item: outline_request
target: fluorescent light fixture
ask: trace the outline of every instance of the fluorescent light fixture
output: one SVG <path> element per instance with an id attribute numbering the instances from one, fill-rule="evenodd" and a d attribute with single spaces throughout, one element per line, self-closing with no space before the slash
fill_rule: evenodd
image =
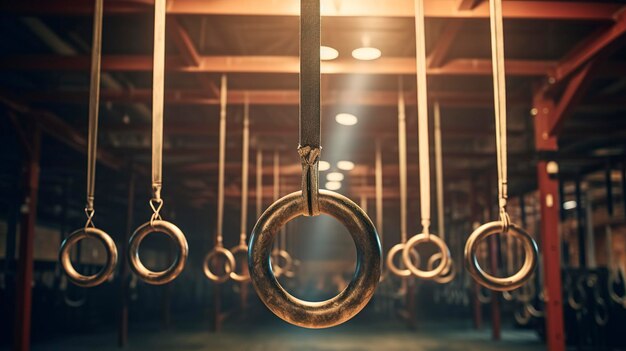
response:
<path id="1" fill-rule="evenodd" d="M 355 165 L 353 162 L 345 160 L 341 160 L 343 161 L 338 161 L 337 166 L 340 170 L 349 171 L 353 170 L 355 166 Z"/>
<path id="2" fill-rule="evenodd" d="M 571 200 L 563 203 L 563 209 L 568 210 L 569 210 L 573 209 L 577 207 L 577 202 L 573 200 Z"/>
<path id="3" fill-rule="evenodd" d="M 338 172 L 332 172 L 326 175 L 328 176 L 326 177 L 327 181 L 332 182 L 339 182 L 343 180 L 344 179 L 344 175 L 342 173 Z"/>
<path id="4" fill-rule="evenodd" d="M 367 47 L 361 47 L 353 50 L 352 53 L 353 58 L 354 58 L 358 60 L 368 61 L 377 59 L 381 57 L 382 53 L 378 48 L 373 47 L 369 47 L 365 46 Z"/>
<path id="5" fill-rule="evenodd" d="M 326 189 L 334 191 L 339 190 L 341 187 L 341 183 L 337 181 L 328 181 L 330 182 L 326 182 L 325 187 Z"/>
<path id="6" fill-rule="evenodd" d="M 330 169 L 330 163 L 326 161 L 319 161 L 318 168 L 319 171 L 326 171 Z"/>
<path id="7" fill-rule="evenodd" d="M 320 59 L 323 60 L 332 60 L 336 59 L 339 55 L 339 54 L 338 50 L 328 46 L 321 46 L 320 49 Z"/>
<path id="8" fill-rule="evenodd" d="M 355 115 L 347 113 L 338 113 L 335 118 L 336 122 L 343 125 L 350 126 L 357 124 L 358 120 L 358 119 Z"/>

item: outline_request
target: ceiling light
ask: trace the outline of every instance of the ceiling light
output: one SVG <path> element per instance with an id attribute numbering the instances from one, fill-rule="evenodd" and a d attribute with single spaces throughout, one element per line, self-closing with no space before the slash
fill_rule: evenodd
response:
<path id="1" fill-rule="evenodd" d="M 569 210 L 573 209 L 577 207 L 577 202 L 572 200 L 571 200 L 563 203 L 563 209 L 565 210 Z"/>
<path id="2" fill-rule="evenodd" d="M 335 191 L 340 189 L 341 187 L 341 183 L 339 182 L 334 181 L 330 181 L 325 184 L 325 188 L 329 190 Z"/>
<path id="3" fill-rule="evenodd" d="M 330 163 L 326 161 L 319 161 L 318 166 L 318 170 L 321 171 L 326 171 L 330 169 Z"/>
<path id="4" fill-rule="evenodd" d="M 344 175 L 342 173 L 338 172 L 332 172 L 328 174 L 327 175 L 327 181 L 332 182 L 338 182 L 343 180 L 344 179 Z"/>
<path id="5" fill-rule="evenodd" d="M 336 122 L 343 125 L 350 126 L 354 125 L 358 122 L 358 118 L 355 115 L 347 113 L 338 113 L 335 118 Z"/>
<path id="6" fill-rule="evenodd" d="M 332 60 L 336 59 L 339 55 L 339 54 L 338 50 L 328 46 L 321 46 L 320 49 L 320 59 L 323 60 Z"/>
<path id="7" fill-rule="evenodd" d="M 380 50 L 377 48 L 373 47 L 369 47 L 365 46 L 367 47 L 362 47 L 355 49 L 352 51 L 352 55 L 355 59 L 362 60 L 366 61 L 373 60 L 380 58 L 382 54 Z"/>
<path id="8" fill-rule="evenodd" d="M 337 168 L 341 169 L 339 170 L 349 171 L 353 170 L 355 166 L 355 165 L 353 162 L 344 160 L 343 161 L 339 161 L 337 164 Z"/>

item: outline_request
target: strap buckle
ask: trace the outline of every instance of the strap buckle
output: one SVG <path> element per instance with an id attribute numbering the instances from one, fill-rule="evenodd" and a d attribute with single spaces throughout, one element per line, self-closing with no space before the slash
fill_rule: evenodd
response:
<path id="1" fill-rule="evenodd" d="M 318 163 L 321 152 L 321 147 L 301 146 L 298 149 L 298 154 L 300 155 L 302 168 L 302 194 L 306 208 L 305 215 L 310 216 L 316 216 L 320 214 L 319 201 L 318 197 L 319 193 L 319 178 Z"/>

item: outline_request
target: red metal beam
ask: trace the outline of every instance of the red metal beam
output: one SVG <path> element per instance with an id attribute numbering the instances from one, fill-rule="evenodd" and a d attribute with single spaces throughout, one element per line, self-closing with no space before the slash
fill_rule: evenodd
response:
<path id="1" fill-rule="evenodd" d="M 168 19 L 167 27 L 169 35 L 177 49 L 183 62 L 187 65 L 192 66 L 198 66 L 201 62 L 201 58 L 196 49 L 192 41 L 184 27 L 180 24 L 180 20 L 174 16 Z"/>
<path id="2" fill-rule="evenodd" d="M 430 54 L 428 58 L 428 67 L 433 68 L 437 68 L 442 66 L 446 62 L 448 53 L 453 43 L 459 32 L 463 26 L 463 21 L 450 21 L 443 30 L 437 41 L 436 45 Z"/>
<path id="3" fill-rule="evenodd" d="M 168 70 L 181 72 L 230 73 L 252 73 L 299 74 L 299 58 L 295 56 L 202 56 L 198 66 L 185 64 L 184 59 L 180 57 L 167 57 L 166 64 Z M 369 74 L 392 75 L 416 75 L 414 57 L 384 57 L 373 61 L 359 61 L 352 59 L 342 59 L 321 62 L 321 74 Z M 88 56 L 63 56 L 55 55 L 21 56 L 0 57 L 0 70 L 44 70 L 65 71 L 88 70 L 90 62 Z M 430 67 L 427 72 L 430 75 L 492 75 L 491 61 L 484 59 L 455 59 L 447 62 L 440 67 Z M 151 56 L 113 55 L 102 57 L 102 71 L 152 71 L 152 60 Z M 554 61 L 530 60 L 506 60 L 506 71 L 508 76 L 543 76 L 556 66 Z"/>
<path id="4" fill-rule="evenodd" d="M 461 10 L 466 11 L 474 9 L 477 6 L 485 0 L 458 0 L 458 9 Z"/>
<path id="5" fill-rule="evenodd" d="M 27 150 L 28 158 L 24 177 L 24 207 L 27 211 L 21 211 L 19 255 L 17 269 L 16 300 L 14 342 L 13 351 L 30 351 L 31 320 L 32 314 L 32 287 L 34 263 L 34 255 L 35 227 L 37 211 L 39 182 L 41 134 L 39 128 L 35 128 L 30 131 L 31 140 L 29 145 L 25 145 Z"/>
<path id="6" fill-rule="evenodd" d="M 587 91 L 587 88 L 591 79 L 591 72 L 596 62 L 589 62 L 571 78 L 558 103 L 555 107 L 549 114 L 548 134 L 555 137 L 561 129 L 565 120 L 572 109 L 579 101 Z"/>
<path id="7" fill-rule="evenodd" d="M 621 4 L 599 3 L 593 1 L 568 3 L 564 5 L 562 1 L 504 1 L 503 6 L 503 14 L 504 18 L 604 21 L 611 21 L 615 12 L 620 8 Z M 226 15 L 249 16 L 299 16 L 299 3 L 289 0 L 260 1 L 256 0 L 215 0 L 209 1 L 187 0 L 169 0 L 167 13 L 179 15 Z M 335 0 L 322 0 L 321 11 L 323 16 L 332 17 L 336 16 L 345 17 L 359 16 L 370 17 L 414 17 L 413 2 L 404 0 L 390 0 L 380 1 L 374 0 L 344 1 L 338 6 Z M 17 2 L 0 2 L 0 11 L 12 13 L 43 15 L 91 15 L 93 11 L 93 2 L 86 0 L 61 0 L 53 1 L 22 0 Z M 425 6 L 425 16 L 440 18 L 489 18 L 488 3 L 483 3 L 468 11 L 459 10 L 459 0 L 427 0 Z M 151 11 L 152 2 L 144 0 L 109 0 L 104 8 L 106 13 L 124 14 Z"/>
<path id="8" fill-rule="evenodd" d="M 549 84 L 556 86 L 561 82 L 567 79 L 592 59 L 602 53 L 607 54 L 607 51 L 615 50 L 617 45 L 614 45 L 618 39 L 622 38 L 626 32 L 626 16 L 620 7 L 614 17 L 615 22 L 605 30 L 594 33 L 592 37 L 586 38 L 583 45 L 577 45 L 554 69 L 549 72 Z M 552 86 L 548 90 L 555 90 Z"/>

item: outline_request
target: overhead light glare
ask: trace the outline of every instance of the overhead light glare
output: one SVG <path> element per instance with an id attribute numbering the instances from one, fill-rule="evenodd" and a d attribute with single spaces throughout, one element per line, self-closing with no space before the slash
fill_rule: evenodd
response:
<path id="1" fill-rule="evenodd" d="M 355 49 L 352 52 L 352 57 L 358 60 L 368 61 L 375 60 L 381 57 L 382 53 L 380 49 L 373 47 L 362 47 Z"/>
<path id="2" fill-rule="evenodd" d="M 328 181 L 330 182 L 326 182 L 325 187 L 328 190 L 335 191 L 340 189 L 341 187 L 341 183 L 337 181 Z"/>
<path id="3" fill-rule="evenodd" d="M 332 60 L 336 59 L 339 55 L 339 51 L 329 46 L 321 46 L 320 49 L 320 59 L 323 60 Z"/>
<path id="4" fill-rule="evenodd" d="M 355 115 L 347 113 L 338 113 L 335 118 L 336 122 L 343 125 L 350 126 L 357 124 L 358 120 L 358 119 Z"/>
<path id="5" fill-rule="evenodd" d="M 332 172 L 328 174 L 327 175 L 327 180 L 330 182 L 338 182 L 343 180 L 344 179 L 344 175 L 342 173 L 338 172 Z"/>
<path id="6" fill-rule="evenodd" d="M 318 170 L 321 171 L 326 171 L 330 169 L 330 163 L 326 161 L 319 161 L 318 166 Z"/>
<path id="7" fill-rule="evenodd" d="M 353 162 L 345 160 L 341 160 L 343 161 L 338 161 L 337 166 L 340 170 L 349 171 L 353 170 L 355 166 L 355 165 Z"/>
<path id="8" fill-rule="evenodd" d="M 577 206 L 577 202 L 573 200 L 571 200 L 563 203 L 563 209 L 568 210 L 575 209 Z"/>

